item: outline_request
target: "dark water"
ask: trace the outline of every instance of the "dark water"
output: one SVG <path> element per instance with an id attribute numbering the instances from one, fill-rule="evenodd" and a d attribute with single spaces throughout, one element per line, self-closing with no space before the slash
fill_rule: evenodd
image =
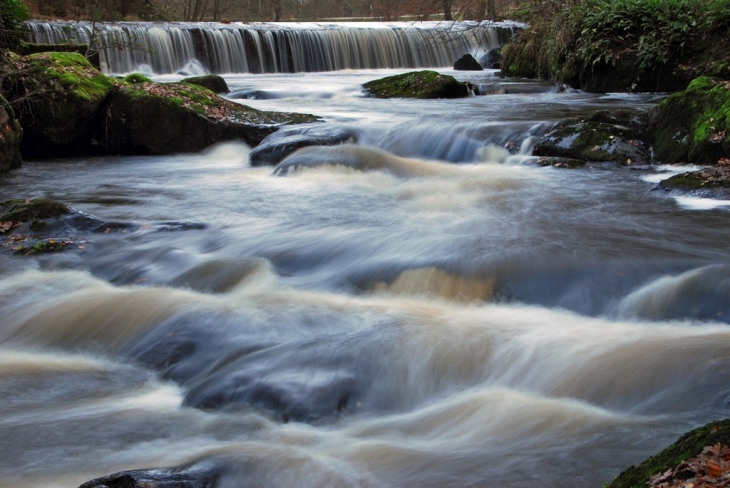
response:
<path id="1" fill-rule="evenodd" d="M 0 257 L 0 487 L 67 487 L 121 469 L 213 463 L 222 471 L 218 486 L 600 486 L 626 467 L 661 449 L 689 428 L 728 415 L 730 400 L 730 214 L 721 204 L 712 209 L 700 199 L 683 200 L 652 189 L 661 172 L 600 165 L 582 170 L 540 169 L 498 149 L 505 143 L 519 144 L 554 119 L 603 107 L 651 107 L 657 97 L 557 93 L 553 88 L 515 83 L 500 86 L 494 95 L 457 101 L 385 101 L 362 98 L 357 85 L 384 73 L 355 71 L 336 74 L 230 77 L 233 92 L 258 91 L 255 107 L 316 113 L 335 126 L 355 130 L 362 146 L 312 149 L 298 155 L 304 164 L 283 177 L 247 165 L 248 147 L 230 143 L 196 155 L 31 162 L 1 181 L 0 199 L 50 197 L 108 222 L 135 223 L 127 231 L 87 236 L 80 250 L 38 258 Z M 472 78 L 484 85 L 498 83 L 489 72 Z M 318 164 L 335 160 L 349 161 L 347 166 Z"/>

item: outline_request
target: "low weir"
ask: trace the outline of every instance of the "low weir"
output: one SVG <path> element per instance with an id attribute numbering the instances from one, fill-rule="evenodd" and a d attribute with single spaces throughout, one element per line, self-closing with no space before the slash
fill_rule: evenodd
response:
<path id="1" fill-rule="evenodd" d="M 151 74 L 198 74 L 202 72 L 225 73 L 280 73 L 333 71 L 351 69 L 416 68 L 449 66 L 466 52 L 480 57 L 504 43 L 520 25 L 512 23 L 468 22 L 450 23 L 436 22 L 402 23 L 341 23 L 337 24 L 307 23 L 157 23 L 136 22 L 108 23 L 46 21 L 31 21 L 29 40 L 36 43 L 85 43 L 100 51 L 101 69 L 107 73 L 124 73 L 139 71 Z"/>

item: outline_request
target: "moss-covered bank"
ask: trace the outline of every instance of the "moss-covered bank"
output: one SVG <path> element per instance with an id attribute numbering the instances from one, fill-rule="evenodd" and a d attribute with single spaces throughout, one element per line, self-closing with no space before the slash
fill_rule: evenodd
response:
<path id="1" fill-rule="evenodd" d="M 364 84 L 364 88 L 373 96 L 379 98 L 412 98 L 421 99 L 454 98 L 466 97 L 469 93 L 467 85 L 448 75 L 443 75 L 433 71 L 425 70 L 423 71 L 411 72 L 388 77 L 372 81 Z"/>
<path id="2" fill-rule="evenodd" d="M 543 2 L 545 11 L 537 12 L 530 21 L 532 27 L 519 32 L 513 42 L 503 49 L 502 75 L 549 79 L 570 84 L 574 87 L 596 92 L 666 91 L 671 92 L 684 89 L 697 76 L 711 76 L 730 79 L 730 38 L 727 34 L 730 24 L 730 0 L 579 0 L 575 2 Z"/>
<path id="3" fill-rule="evenodd" d="M 647 486 L 650 478 L 658 473 L 662 473 L 677 466 L 687 460 L 698 456 L 705 447 L 714 445 L 718 443 L 730 446 L 730 418 L 720 421 L 712 422 L 689 432 L 680 437 L 676 442 L 659 453 L 645 461 L 638 466 L 633 466 L 624 471 L 611 483 L 609 488 L 643 488 Z"/>
<path id="4" fill-rule="evenodd" d="M 687 90 L 671 95 L 652 111 L 650 129 L 657 160 L 666 163 L 684 162 L 706 164 L 716 164 L 721 157 L 730 157 L 730 82 L 708 77 L 701 77 L 691 82 Z"/>

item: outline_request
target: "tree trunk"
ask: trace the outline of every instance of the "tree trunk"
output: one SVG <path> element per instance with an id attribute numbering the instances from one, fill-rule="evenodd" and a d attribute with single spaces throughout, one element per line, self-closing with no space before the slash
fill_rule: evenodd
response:
<path id="1" fill-rule="evenodd" d="M 487 3 L 487 18 L 491 20 L 496 20 L 498 16 L 497 13 L 496 9 L 495 0 L 488 0 Z"/>
<path id="2" fill-rule="evenodd" d="M 444 20 L 448 21 L 452 21 L 453 19 L 451 12 L 452 0 L 443 0 L 443 2 Z"/>

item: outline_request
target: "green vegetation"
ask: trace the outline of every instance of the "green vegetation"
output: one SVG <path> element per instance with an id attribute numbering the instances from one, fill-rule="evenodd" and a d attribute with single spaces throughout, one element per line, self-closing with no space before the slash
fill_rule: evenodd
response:
<path id="1" fill-rule="evenodd" d="M 12 50 L 19 46 L 25 36 L 25 27 L 23 22 L 29 18 L 29 12 L 28 8 L 23 0 L 0 0 L 0 50 Z"/>
<path id="2" fill-rule="evenodd" d="M 730 446 L 730 419 L 710 423 L 689 432 L 680 437 L 676 442 L 659 453 L 645 461 L 638 466 L 633 466 L 623 472 L 610 484 L 608 488 L 643 488 L 647 486 L 650 477 L 668 470 L 687 460 L 698 456 L 706 446 L 711 446 L 718 443 Z"/>
<path id="3" fill-rule="evenodd" d="M 503 49 L 503 75 L 545 78 L 567 83 L 593 91 L 676 91 L 683 89 L 695 76 L 706 75 L 730 78 L 730 38 L 726 35 L 730 24 L 730 0 L 579 0 L 575 2 L 564 2 L 559 9 L 532 18 L 530 28 L 518 34 L 514 42 Z"/>
<path id="4" fill-rule="evenodd" d="M 451 76 L 440 74 L 434 71 L 423 70 L 425 71 L 411 72 L 375 80 L 364 84 L 364 88 L 373 96 L 379 98 L 412 98 L 423 99 L 446 98 L 458 98 L 468 96 L 468 90 L 466 84 L 458 81 Z"/>
<path id="5" fill-rule="evenodd" d="M 73 52 L 47 52 L 28 56 L 29 63 L 34 70 L 43 71 L 52 78 L 57 79 L 65 89 L 69 90 L 77 97 L 92 101 L 105 98 L 114 85 L 112 80 L 95 69 L 83 55 Z"/>

